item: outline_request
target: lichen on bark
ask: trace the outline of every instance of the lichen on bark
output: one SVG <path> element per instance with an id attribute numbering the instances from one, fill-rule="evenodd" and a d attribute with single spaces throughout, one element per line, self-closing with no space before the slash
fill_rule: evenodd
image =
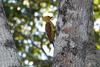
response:
<path id="1" fill-rule="evenodd" d="M 97 59 L 96 56 L 96 50 L 93 31 L 93 19 L 92 21 L 91 17 L 93 14 L 93 10 L 92 3 L 93 5 L 93 0 L 62 0 L 59 5 L 59 11 L 57 25 L 57 29 L 59 34 L 57 36 L 55 41 L 54 56 L 54 62 L 53 67 L 92 67 L 90 66 L 94 67 L 98 65 Z"/>

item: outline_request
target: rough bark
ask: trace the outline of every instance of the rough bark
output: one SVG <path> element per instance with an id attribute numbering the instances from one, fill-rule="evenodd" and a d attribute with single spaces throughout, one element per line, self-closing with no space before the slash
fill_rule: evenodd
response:
<path id="1" fill-rule="evenodd" d="M 93 26 L 93 21 L 92 17 L 93 13 L 93 9 L 92 4 L 93 6 L 93 0 L 60 0 L 59 11 L 58 19 L 57 24 L 57 28 L 58 34 L 55 41 L 54 54 L 54 62 L 53 67 L 100 67 L 100 65 L 97 59 L 98 59 L 96 55 L 97 54 L 96 51 L 95 43 L 94 39 Z"/>
<path id="2" fill-rule="evenodd" d="M 19 63 L 17 54 L 14 42 L 11 34 L 9 30 L 9 28 L 7 24 L 7 20 L 5 16 L 2 4 L 1 0 L 0 3 L 0 67 L 20 67 L 20 64 Z"/>

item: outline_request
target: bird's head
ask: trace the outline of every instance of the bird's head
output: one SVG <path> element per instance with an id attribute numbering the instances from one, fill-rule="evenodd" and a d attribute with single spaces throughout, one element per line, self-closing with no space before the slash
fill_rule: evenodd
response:
<path id="1" fill-rule="evenodd" d="M 50 19 L 53 18 L 49 16 L 46 16 L 42 17 L 43 21 L 48 22 L 50 22 Z"/>

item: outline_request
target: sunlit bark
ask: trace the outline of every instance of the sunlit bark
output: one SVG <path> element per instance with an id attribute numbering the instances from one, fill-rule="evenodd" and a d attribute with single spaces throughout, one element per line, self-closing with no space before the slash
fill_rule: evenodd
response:
<path id="1" fill-rule="evenodd" d="M 18 59 L 17 52 L 16 51 L 18 50 L 16 50 L 14 42 L 11 34 L 9 30 L 9 28 L 7 24 L 7 20 L 5 16 L 2 4 L 1 0 L 0 2 L 0 67 L 20 67 L 20 65 Z"/>
<path id="2" fill-rule="evenodd" d="M 98 59 L 96 55 L 97 55 L 96 50 L 94 38 L 93 25 L 93 21 L 92 17 L 93 13 L 93 9 L 92 4 L 93 6 L 93 0 L 60 0 L 59 8 L 59 12 L 57 24 L 57 28 L 58 34 L 55 41 L 54 59 L 54 62 L 53 67 L 100 67 L 98 62 L 97 59 Z"/>

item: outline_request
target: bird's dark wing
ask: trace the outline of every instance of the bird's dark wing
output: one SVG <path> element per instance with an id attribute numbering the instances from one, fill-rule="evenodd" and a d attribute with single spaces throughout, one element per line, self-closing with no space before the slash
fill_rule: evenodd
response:
<path id="1" fill-rule="evenodd" d="M 47 23 L 45 27 L 45 30 L 47 35 L 50 42 L 54 41 L 53 40 L 52 37 L 53 39 L 52 35 L 52 31 L 51 24 L 49 23 Z"/>

